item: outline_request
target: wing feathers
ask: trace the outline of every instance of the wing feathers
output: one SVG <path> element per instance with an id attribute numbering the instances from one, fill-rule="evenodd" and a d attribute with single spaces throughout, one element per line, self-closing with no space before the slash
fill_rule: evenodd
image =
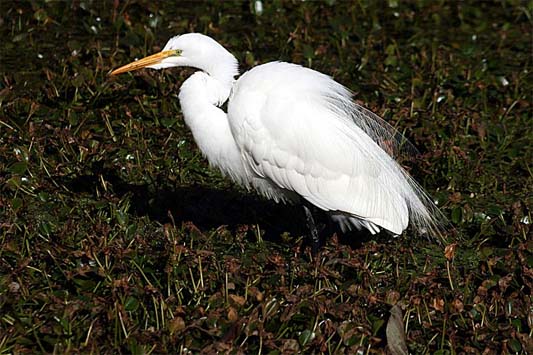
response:
<path id="1" fill-rule="evenodd" d="M 331 212 L 333 218 L 344 228 L 351 226 L 368 228 L 374 234 L 382 227 L 398 235 L 407 227 L 410 213 L 417 227 L 435 230 L 438 225 L 438 211 L 420 188 L 391 156 L 396 152 L 411 147 L 401 135 L 379 118 L 351 101 L 349 91 L 325 75 L 302 67 L 285 63 L 270 63 L 254 68 L 237 82 L 233 101 L 229 107 L 229 116 L 233 134 L 246 160 L 253 165 L 252 170 L 281 188 L 295 192 L 321 209 Z M 386 151 L 385 147 L 393 147 L 391 152 Z"/>

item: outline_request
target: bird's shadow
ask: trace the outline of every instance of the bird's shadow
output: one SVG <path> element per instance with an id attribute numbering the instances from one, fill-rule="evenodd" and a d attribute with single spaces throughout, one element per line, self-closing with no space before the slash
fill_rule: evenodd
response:
<path id="1" fill-rule="evenodd" d="M 159 187 L 154 184 L 131 184 L 124 181 L 114 170 L 100 170 L 98 174 L 84 175 L 64 180 L 64 184 L 74 193 L 94 193 L 97 189 L 101 182 L 100 175 L 108 182 L 114 194 L 121 198 L 128 194 L 130 201 L 130 212 L 138 216 L 146 216 L 161 223 L 173 223 L 177 225 L 184 223 L 191 222 L 198 228 L 205 231 L 224 226 L 231 231 L 235 231 L 244 225 L 258 225 L 262 232 L 262 239 L 277 242 L 282 242 L 280 236 L 284 233 L 288 233 L 292 236 L 305 236 L 309 234 L 303 209 L 297 205 L 289 205 L 264 199 L 255 194 L 242 191 L 237 188 L 219 189 L 200 185 L 168 187 Z M 342 233 L 337 226 L 329 222 L 327 216 L 323 213 L 315 217 L 323 242 L 335 233 L 339 236 L 340 243 L 349 245 L 353 248 L 358 248 L 365 242 L 371 239 L 372 235 L 366 231 L 357 231 Z"/>

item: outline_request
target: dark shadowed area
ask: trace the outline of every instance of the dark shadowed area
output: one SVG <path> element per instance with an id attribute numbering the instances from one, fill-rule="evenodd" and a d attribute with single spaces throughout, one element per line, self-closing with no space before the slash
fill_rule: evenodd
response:
<path id="1" fill-rule="evenodd" d="M 532 208 L 533 164 L 532 55 L 533 1 L 241 1 L 76 1 L 0 1 L 0 281 L 0 353 L 90 353 L 369 354 L 406 351 L 413 354 L 533 354 L 533 269 Z M 356 100 L 384 118 L 410 139 L 422 154 L 406 164 L 414 177 L 428 190 L 452 224 L 444 243 L 417 236 L 409 230 L 396 239 L 384 233 L 371 238 L 367 233 L 340 234 L 322 219 L 324 246 L 319 256 L 311 257 L 303 213 L 298 207 L 278 205 L 239 188 L 208 167 L 185 126 L 177 98 L 180 85 L 193 69 L 146 70 L 109 78 L 108 71 L 160 50 L 172 35 L 195 31 L 212 36 L 239 58 L 242 70 L 273 60 L 291 61 L 326 73 L 354 91 Z"/>

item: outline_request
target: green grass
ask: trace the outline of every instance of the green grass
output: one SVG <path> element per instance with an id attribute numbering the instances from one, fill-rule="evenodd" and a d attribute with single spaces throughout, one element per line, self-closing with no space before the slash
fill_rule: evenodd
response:
<path id="1" fill-rule="evenodd" d="M 387 345 L 386 327 L 392 305 L 402 307 L 409 351 L 413 354 L 500 353 L 532 354 L 533 304 L 532 204 L 533 168 L 532 1 L 469 2 L 425 1 L 343 1 L 322 2 L 276 1 L 264 4 L 264 13 L 256 15 L 251 2 L 184 2 L 177 5 L 153 5 L 150 1 L 112 2 L 0 2 L 0 200 L 0 353 L 163 353 L 384 353 Z M 171 35 L 193 31 L 211 34 L 240 59 L 243 71 L 256 64 L 276 60 L 292 61 L 323 71 L 353 90 L 358 100 L 405 133 L 423 153 L 410 170 L 436 200 L 455 227 L 444 246 L 406 232 L 401 237 L 350 235 L 329 237 L 319 258 L 312 258 L 305 242 L 305 224 L 298 208 L 273 204 L 245 192 L 208 168 L 183 122 L 177 98 L 179 86 L 192 70 L 143 71 L 113 79 L 107 76 L 109 70 L 160 49 Z"/>

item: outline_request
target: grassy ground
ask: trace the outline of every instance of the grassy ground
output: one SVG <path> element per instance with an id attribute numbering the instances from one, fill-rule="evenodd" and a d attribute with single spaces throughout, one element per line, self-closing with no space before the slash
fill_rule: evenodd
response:
<path id="1" fill-rule="evenodd" d="M 0 326 L 0 353 L 44 352 L 145 353 L 329 353 L 342 354 L 386 352 L 386 327 L 392 305 L 401 307 L 409 351 L 416 354 L 499 353 L 532 353 L 533 312 L 532 174 L 532 2 L 362 1 L 346 2 L 331 0 L 324 2 L 272 1 L 258 14 L 251 2 L 186 2 L 179 5 L 153 5 L 151 1 L 0 2 Z M 330 237 L 319 258 L 312 259 L 303 238 L 305 225 L 298 209 L 275 205 L 244 192 L 207 167 L 184 124 L 177 100 L 178 87 L 191 70 L 144 71 L 116 78 L 107 77 L 108 70 L 160 49 L 171 35 L 193 31 L 213 35 L 240 59 L 243 70 L 258 63 L 281 59 L 306 65 L 331 75 L 356 92 L 356 98 L 406 133 L 423 154 L 411 171 L 437 201 L 456 229 L 443 246 L 408 233 L 394 239 L 384 235 L 372 238 L 356 234 Z"/>

